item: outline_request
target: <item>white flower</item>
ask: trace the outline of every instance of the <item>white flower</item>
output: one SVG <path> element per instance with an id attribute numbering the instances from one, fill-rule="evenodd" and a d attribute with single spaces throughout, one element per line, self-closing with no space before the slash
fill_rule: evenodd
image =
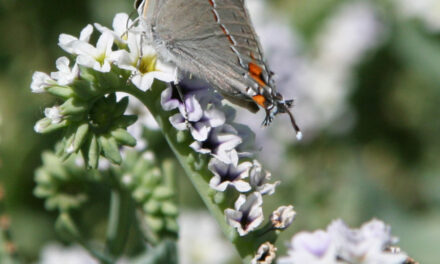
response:
<path id="1" fill-rule="evenodd" d="M 235 210 L 229 208 L 225 210 L 226 220 L 229 225 L 237 229 L 240 236 L 244 236 L 258 227 L 262 222 L 264 217 L 263 216 L 262 204 L 263 202 L 261 194 L 257 192 L 255 192 L 250 195 L 246 197 L 245 195 L 240 195 L 235 204 Z"/>
<path id="2" fill-rule="evenodd" d="M 45 73 L 37 71 L 32 75 L 31 91 L 35 93 L 41 93 L 45 92 L 45 88 L 55 85 L 56 85 L 56 83 L 50 76 Z"/>
<path id="3" fill-rule="evenodd" d="M 50 119 L 52 124 L 57 124 L 61 122 L 63 117 L 62 113 L 61 115 L 61 110 L 59 106 L 55 106 L 50 108 L 45 108 L 44 113 L 46 117 Z"/>
<path id="4" fill-rule="evenodd" d="M 111 68 L 110 60 L 112 52 L 112 47 L 114 39 L 110 33 L 104 32 L 99 38 L 95 47 L 88 43 L 79 41 L 75 42 L 76 45 L 73 46 L 75 54 L 78 54 L 77 60 L 77 64 L 92 68 L 97 71 L 104 72 L 109 72 Z"/>
<path id="5" fill-rule="evenodd" d="M 89 24 L 81 31 L 79 39 L 76 37 L 71 35 L 65 34 L 61 34 L 59 37 L 59 41 L 58 45 L 67 52 L 71 54 L 77 54 L 73 51 L 76 51 L 74 47 L 76 42 L 79 41 L 83 42 L 88 43 L 93 32 L 93 26 Z"/>
<path id="6" fill-rule="evenodd" d="M 113 30 L 99 24 L 100 23 L 95 23 L 94 25 L 97 29 L 99 31 L 102 33 L 106 32 L 112 34 L 116 43 L 119 45 L 124 45 L 126 44 L 127 36 L 128 32 L 132 26 L 133 22 L 126 13 L 119 13 L 115 15 L 115 16 L 112 24 Z"/>
<path id="7" fill-rule="evenodd" d="M 77 64 L 75 64 L 71 69 L 69 66 L 70 62 L 68 58 L 64 56 L 59 58 L 58 58 L 56 62 L 56 66 L 59 71 L 57 72 L 53 72 L 51 73 L 51 77 L 55 80 L 56 80 L 59 85 L 68 85 L 70 84 L 78 77 L 79 73 L 79 68 Z"/>
<path id="8" fill-rule="evenodd" d="M 209 161 L 208 168 L 214 175 L 209 184 L 211 188 L 222 192 L 226 190 L 229 186 L 234 187 L 237 191 L 242 192 L 246 192 L 251 190 L 251 186 L 247 182 L 242 179 L 248 178 L 249 170 L 252 165 L 250 162 L 244 162 L 235 167 L 233 164 L 226 164 L 214 158 Z"/>
<path id="9" fill-rule="evenodd" d="M 128 33 L 127 44 L 130 52 L 123 50 L 115 51 L 112 55 L 112 61 L 122 69 L 130 70 L 134 73 L 131 79 L 132 83 L 142 90 L 145 91 L 149 89 L 155 79 L 165 82 L 177 82 L 177 68 L 162 62 L 157 59 L 157 54 L 153 47 L 141 43 L 142 35 L 138 34 Z"/>
<path id="10" fill-rule="evenodd" d="M 44 264 L 56 264 L 60 263 L 69 264 L 96 264 L 100 263 L 88 254 L 86 250 L 78 246 L 65 247 L 61 245 L 53 243 L 54 244 L 49 244 L 44 247 L 41 254 L 40 261 L 37 263 Z"/>

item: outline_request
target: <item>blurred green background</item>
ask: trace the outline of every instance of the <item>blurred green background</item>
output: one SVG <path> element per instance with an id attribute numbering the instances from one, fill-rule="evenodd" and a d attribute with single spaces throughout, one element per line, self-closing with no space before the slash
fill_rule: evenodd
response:
<path id="1" fill-rule="evenodd" d="M 318 127 L 304 128 L 313 135 L 300 144 L 283 142 L 283 148 L 278 165 L 270 165 L 274 178 L 283 181 L 276 194 L 267 200 L 265 204 L 269 209 L 281 204 L 293 203 L 298 213 L 297 220 L 290 230 L 283 235 L 279 247 L 296 231 L 323 228 L 333 219 L 342 218 L 353 227 L 374 217 L 381 219 L 392 226 L 394 234 L 400 238 L 400 246 L 421 263 L 437 263 L 440 257 L 440 134 L 440 5 L 436 1 L 422 0 L 428 4 L 412 8 L 409 3 L 416 0 L 377 1 L 363 1 L 373 10 L 383 36 L 355 63 L 349 64 L 350 82 L 341 84 L 347 88 L 343 101 L 348 107 L 345 113 Z M 27 261 L 35 261 L 44 243 L 60 239 L 53 230 L 55 214 L 45 211 L 42 200 L 35 198 L 32 193 L 34 187 L 33 172 L 41 163 L 40 153 L 53 147 L 58 135 L 42 136 L 33 132 L 33 124 L 43 116 L 43 108 L 54 103 L 49 96 L 31 94 L 29 89 L 32 73 L 36 70 L 47 72 L 55 70 L 54 63 L 57 57 L 64 55 L 57 43 L 60 32 L 77 35 L 86 24 L 96 22 L 110 27 L 115 12 L 132 12 L 132 2 L 125 0 L 78 0 L 74 1 L 42 0 L 27 1 L 1 0 L 0 8 L 0 179 L 6 190 L 6 208 L 12 219 L 12 233 L 19 249 Z M 310 58 L 319 54 L 324 40 L 320 36 L 343 7 L 360 1 L 338 0 L 273 0 L 268 3 L 271 12 L 283 18 L 301 42 L 301 48 L 296 51 L 301 58 Z M 203 206 L 186 179 L 182 176 L 181 198 L 183 206 L 195 209 Z M 334 126 L 343 126 L 347 122 L 351 124 L 341 131 L 334 133 Z M 298 104 L 301 104 L 301 92 L 297 93 Z M 350 44 L 350 35 L 340 35 L 347 38 Z"/>

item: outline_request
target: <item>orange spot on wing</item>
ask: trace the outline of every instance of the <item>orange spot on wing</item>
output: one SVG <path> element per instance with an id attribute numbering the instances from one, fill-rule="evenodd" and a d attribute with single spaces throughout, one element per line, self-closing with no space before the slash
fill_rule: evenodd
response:
<path id="1" fill-rule="evenodd" d="M 263 71 L 263 69 L 259 66 L 256 64 L 251 62 L 251 63 L 248 64 L 249 70 L 249 72 L 252 78 L 259 83 L 260 86 L 267 86 L 267 85 L 262 78 L 261 75 Z"/>
<path id="2" fill-rule="evenodd" d="M 255 95 L 257 96 L 253 96 L 252 99 L 259 105 L 265 108 L 266 107 L 265 102 L 266 102 L 266 98 L 262 95 Z"/>

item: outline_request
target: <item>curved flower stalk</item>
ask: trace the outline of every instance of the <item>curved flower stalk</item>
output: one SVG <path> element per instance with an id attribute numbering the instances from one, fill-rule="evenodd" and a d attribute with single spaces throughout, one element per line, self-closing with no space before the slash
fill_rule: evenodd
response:
<path id="1" fill-rule="evenodd" d="M 62 33 L 58 44 L 75 59 L 72 66 L 67 58 L 61 57 L 56 63 L 58 71 L 50 74 L 38 72 L 34 73 L 31 90 L 36 93 L 46 92 L 58 97 L 63 104 L 45 109 L 45 117 L 34 126 L 38 133 L 47 133 L 57 130 L 64 130 L 64 135 L 56 156 L 65 160 L 72 156 L 80 153 L 88 168 L 97 168 L 101 156 L 113 163 L 122 166 L 114 170 L 114 175 L 119 175 L 112 196 L 113 205 L 126 201 L 128 191 L 135 203 L 141 204 L 142 221 L 149 228 L 146 237 L 153 245 L 168 237 L 175 238 L 177 230 L 176 218 L 178 210 L 174 203 L 172 184 L 167 179 L 165 170 L 148 170 L 150 162 L 146 156 L 139 157 L 135 152 L 125 152 L 121 155 L 121 146 L 136 146 L 136 140 L 126 129 L 136 121 L 136 116 L 125 114 L 129 101 L 128 97 L 117 99 L 120 93 L 127 93 L 142 102 L 152 114 L 168 143 L 201 197 L 227 237 L 235 246 L 245 263 L 271 263 L 276 257 L 274 243 L 279 233 L 291 225 L 296 214 L 291 205 L 281 206 L 265 219 L 263 212 L 264 197 L 274 194 L 279 182 L 272 182 L 270 173 L 263 169 L 260 163 L 253 159 L 254 134 L 249 128 L 234 122 L 235 110 L 223 103 L 221 96 L 205 84 L 192 80 L 177 80 L 177 69 L 159 60 L 153 48 L 143 44 L 142 26 L 133 25 L 126 14 L 117 14 L 114 20 L 113 30 L 95 23 L 100 35 L 96 44 L 89 43 L 94 29 L 90 24 L 84 28 L 79 38 Z M 57 180 L 65 180 L 65 174 L 47 168 L 38 173 L 36 194 L 47 199 L 48 207 L 66 212 L 81 206 L 85 200 L 75 196 L 70 203 L 64 201 L 65 197 L 58 195 Z M 121 253 L 124 230 L 128 223 L 121 213 L 110 216 L 107 246 L 115 257 Z M 62 226 L 78 237 L 78 232 L 68 214 L 64 213 L 60 215 Z M 330 232 L 319 235 L 322 250 L 327 253 L 326 243 Z M 366 256 L 358 252 L 348 251 L 338 257 L 348 258 Z M 129 210 L 131 204 L 127 203 L 124 210 Z M 127 26 L 132 30 L 121 30 Z M 374 249 L 383 246 L 379 244 Z"/>

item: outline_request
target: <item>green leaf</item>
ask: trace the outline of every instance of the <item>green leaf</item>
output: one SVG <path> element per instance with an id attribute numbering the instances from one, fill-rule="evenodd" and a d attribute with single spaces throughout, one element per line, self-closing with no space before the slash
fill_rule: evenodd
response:
<path id="1" fill-rule="evenodd" d="M 120 152 L 116 139 L 108 135 L 104 135 L 99 137 L 99 142 L 102 148 L 103 154 L 104 156 L 112 162 L 116 164 L 120 164 L 122 162 L 122 158 Z"/>

